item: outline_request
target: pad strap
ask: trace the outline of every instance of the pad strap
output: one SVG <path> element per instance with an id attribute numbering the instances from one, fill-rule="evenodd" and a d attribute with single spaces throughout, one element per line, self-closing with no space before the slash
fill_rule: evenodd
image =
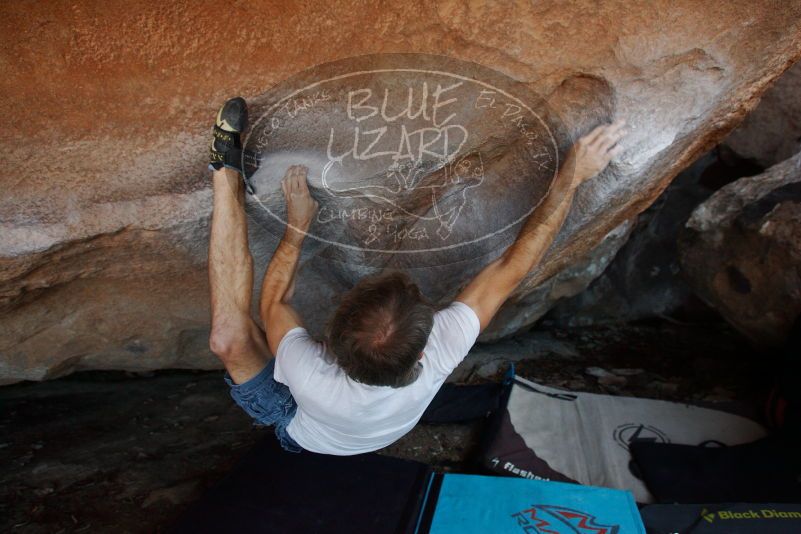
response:
<path id="1" fill-rule="evenodd" d="M 226 131 L 215 124 L 212 131 L 213 139 L 209 152 L 209 156 L 211 167 L 218 170 L 223 167 L 231 168 L 243 175 L 246 187 L 248 193 L 255 194 L 255 189 L 245 176 L 245 170 L 250 174 L 254 173 L 258 168 L 258 158 L 255 153 L 241 149 L 240 133 L 234 132 Z"/>
<path id="2" fill-rule="evenodd" d="M 213 127 L 213 134 L 215 145 L 221 146 L 219 148 L 236 147 L 240 147 L 240 133 L 227 131 L 215 124 Z"/>

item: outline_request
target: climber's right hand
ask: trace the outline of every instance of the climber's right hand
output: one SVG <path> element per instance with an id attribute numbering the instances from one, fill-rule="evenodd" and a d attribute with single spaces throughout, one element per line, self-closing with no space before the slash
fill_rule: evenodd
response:
<path id="1" fill-rule="evenodd" d="M 623 129 L 626 122 L 620 119 L 610 124 L 598 126 L 588 134 L 579 139 L 571 148 L 568 154 L 567 159 L 563 168 L 568 169 L 572 168 L 572 176 L 566 178 L 571 180 L 570 185 L 575 188 L 585 181 L 597 175 L 608 165 L 610 161 L 622 151 L 622 147 L 618 143 L 627 134 Z"/>

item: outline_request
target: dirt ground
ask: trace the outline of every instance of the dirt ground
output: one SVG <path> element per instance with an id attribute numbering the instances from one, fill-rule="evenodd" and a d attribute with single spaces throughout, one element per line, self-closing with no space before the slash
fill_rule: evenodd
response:
<path id="1" fill-rule="evenodd" d="M 0 388 L 0 529 L 4 532 L 57 533 L 114 531 L 118 533 L 162 532 L 193 499 L 222 476 L 245 450 L 271 429 L 253 427 L 245 414 L 231 401 L 220 372 L 171 371 L 142 376 L 119 372 L 82 373 L 51 382 L 19 384 Z M 501 344 L 477 347 L 454 376 L 471 384 L 496 379 L 511 358 L 516 361 L 518 374 L 545 384 L 577 390 L 677 400 L 738 400 L 756 403 L 772 381 L 769 356 L 753 354 L 746 341 L 723 324 L 696 326 L 660 322 L 638 325 L 561 330 L 545 328 Z M 427 462 L 442 470 L 470 471 L 483 422 L 454 425 L 420 425 L 398 442 L 383 450 L 383 454 Z"/>

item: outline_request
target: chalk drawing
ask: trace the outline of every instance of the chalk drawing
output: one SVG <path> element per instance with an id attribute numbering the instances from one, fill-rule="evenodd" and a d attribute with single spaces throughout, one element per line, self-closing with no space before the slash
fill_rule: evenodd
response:
<path id="1" fill-rule="evenodd" d="M 309 235 L 319 241 L 349 249 L 386 253 L 426 253 L 464 247 L 503 233 L 529 215 L 540 199 L 535 199 L 518 213 L 497 213 L 497 227 L 485 229 L 462 217 L 470 207 L 475 212 L 475 194 L 492 176 L 487 164 L 500 158 L 493 150 L 493 128 L 497 128 L 497 138 L 519 151 L 538 179 L 551 181 L 559 166 L 559 148 L 551 126 L 526 101 L 496 82 L 504 76 L 493 72 L 481 79 L 457 61 L 442 58 L 445 68 L 413 68 L 406 59 L 401 66 L 392 67 L 393 56 L 375 61 L 338 62 L 325 66 L 319 79 L 306 72 L 301 86 L 288 85 L 257 120 L 245 144 L 262 158 L 269 158 L 272 152 L 312 151 L 321 162 L 308 177 L 320 207 Z M 256 201 L 275 219 L 285 224 L 279 212 L 256 197 Z M 266 191 L 280 190 L 276 178 L 271 178 Z M 361 68 L 374 62 L 387 68 Z M 327 227 L 341 228 L 343 232 L 326 232 Z M 427 67 L 432 65 L 432 56 L 425 56 Z"/>

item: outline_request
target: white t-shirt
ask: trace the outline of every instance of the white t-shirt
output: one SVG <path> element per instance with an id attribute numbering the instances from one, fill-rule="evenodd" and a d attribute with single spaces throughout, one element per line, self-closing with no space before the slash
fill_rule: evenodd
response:
<path id="1" fill-rule="evenodd" d="M 287 427 L 288 434 L 302 447 L 312 452 L 336 455 L 352 455 L 374 451 L 393 443 L 412 429 L 452 370 L 462 361 L 477 338 L 480 330 L 479 318 L 469 306 L 460 302 L 456 302 L 435 314 L 433 327 L 423 352 L 421 373 L 412 384 L 399 388 L 361 384 L 348 377 L 326 353 L 325 345 L 313 340 L 304 328 L 297 327 L 289 331 L 281 341 L 277 350 L 274 375 L 275 380 L 288 386 L 298 406 L 296 414 Z"/>

